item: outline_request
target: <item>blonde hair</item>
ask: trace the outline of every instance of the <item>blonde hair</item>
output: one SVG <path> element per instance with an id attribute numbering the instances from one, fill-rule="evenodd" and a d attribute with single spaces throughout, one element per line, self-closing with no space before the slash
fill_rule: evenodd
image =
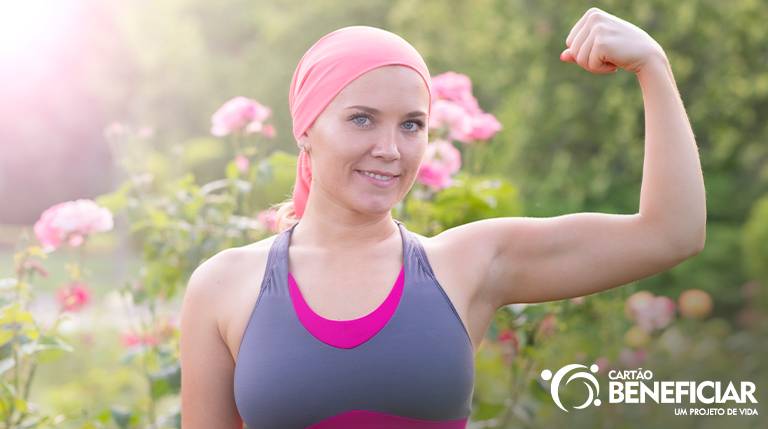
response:
<path id="1" fill-rule="evenodd" d="M 292 197 L 275 204 L 269 208 L 276 210 L 275 218 L 276 226 L 278 233 L 280 233 L 288 229 L 297 223 L 299 220 L 296 216 L 294 209 L 294 205 Z"/>

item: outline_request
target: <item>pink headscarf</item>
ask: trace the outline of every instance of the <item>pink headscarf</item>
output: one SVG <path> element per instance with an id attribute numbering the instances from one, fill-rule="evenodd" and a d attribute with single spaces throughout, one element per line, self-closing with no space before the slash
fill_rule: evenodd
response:
<path id="1" fill-rule="evenodd" d="M 419 73 L 427 86 L 430 97 L 430 106 L 428 114 L 431 113 L 432 89 L 430 74 L 426 64 L 416 49 L 400 36 L 379 28 L 367 26 L 348 26 L 334 31 L 323 36 L 308 49 L 299 62 L 293 75 L 289 95 L 289 105 L 293 121 L 293 134 L 297 142 L 300 138 L 338 93 L 352 81 L 364 73 L 378 67 L 389 65 L 401 65 L 409 67 Z M 294 210 L 297 218 L 302 218 L 309 193 L 312 176 L 310 160 L 303 149 L 298 156 L 297 173 L 293 193 Z"/>

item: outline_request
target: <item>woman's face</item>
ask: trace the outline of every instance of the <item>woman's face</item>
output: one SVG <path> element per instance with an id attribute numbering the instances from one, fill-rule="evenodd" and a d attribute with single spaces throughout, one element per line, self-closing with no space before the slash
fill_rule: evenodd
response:
<path id="1" fill-rule="evenodd" d="M 365 73 L 346 86 L 322 112 L 303 138 L 308 145 L 312 171 L 311 199 L 329 199 L 331 203 L 366 213 L 386 213 L 407 194 L 416 178 L 427 144 L 429 94 L 425 84 L 417 72 L 405 66 L 383 66 Z M 368 177 L 361 172 L 371 170 L 384 172 L 395 177 L 384 180 Z"/>

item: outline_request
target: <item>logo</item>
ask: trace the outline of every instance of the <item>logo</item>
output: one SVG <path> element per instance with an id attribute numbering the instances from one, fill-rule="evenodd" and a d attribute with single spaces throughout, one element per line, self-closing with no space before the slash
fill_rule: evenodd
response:
<path id="1" fill-rule="evenodd" d="M 702 381 L 680 380 L 657 380 L 651 370 L 640 368 L 634 370 L 624 370 L 612 369 L 607 373 L 608 381 L 608 404 L 644 404 L 649 403 L 678 405 L 674 410 L 674 414 L 680 416 L 720 416 L 727 415 L 758 416 L 758 410 L 748 404 L 757 404 L 755 383 L 750 381 L 733 382 L 708 380 Z M 595 363 L 588 367 L 581 364 L 567 364 L 553 374 L 551 370 L 545 368 L 540 375 L 543 380 L 550 381 L 550 393 L 556 406 L 565 412 L 569 411 L 563 404 L 560 398 L 560 387 L 578 379 L 586 387 L 588 395 L 584 403 L 571 408 L 581 410 L 591 405 L 599 406 L 603 403 L 598 397 L 600 393 L 600 386 L 594 374 L 598 373 L 600 367 Z"/>
<path id="2" fill-rule="evenodd" d="M 583 404 L 573 407 L 576 409 L 582 409 L 592 404 L 596 406 L 601 406 L 601 401 L 598 397 L 600 388 L 597 380 L 593 373 L 597 373 L 599 369 L 598 364 L 593 364 L 588 368 L 590 372 L 586 371 L 587 366 L 579 364 L 570 364 L 563 367 L 556 372 L 553 377 L 552 371 L 545 369 L 541 372 L 541 378 L 546 381 L 552 380 L 550 388 L 551 395 L 556 405 L 564 411 L 569 412 L 563 405 L 560 399 L 559 394 L 560 385 L 563 378 L 570 372 L 575 370 L 565 382 L 566 385 L 576 379 L 581 379 L 583 384 L 587 387 L 589 395 L 587 399 Z"/>

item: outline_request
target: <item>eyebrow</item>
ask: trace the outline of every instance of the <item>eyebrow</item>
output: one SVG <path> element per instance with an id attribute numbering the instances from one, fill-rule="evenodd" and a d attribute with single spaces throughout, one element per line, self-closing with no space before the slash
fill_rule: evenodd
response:
<path id="1" fill-rule="evenodd" d="M 373 114 L 377 114 L 381 113 L 379 110 L 371 107 L 360 105 L 354 105 L 352 106 L 347 106 L 346 109 L 352 109 L 356 108 Z M 422 111 L 413 111 L 405 115 L 405 117 L 409 118 L 423 116 L 427 115 Z"/>

